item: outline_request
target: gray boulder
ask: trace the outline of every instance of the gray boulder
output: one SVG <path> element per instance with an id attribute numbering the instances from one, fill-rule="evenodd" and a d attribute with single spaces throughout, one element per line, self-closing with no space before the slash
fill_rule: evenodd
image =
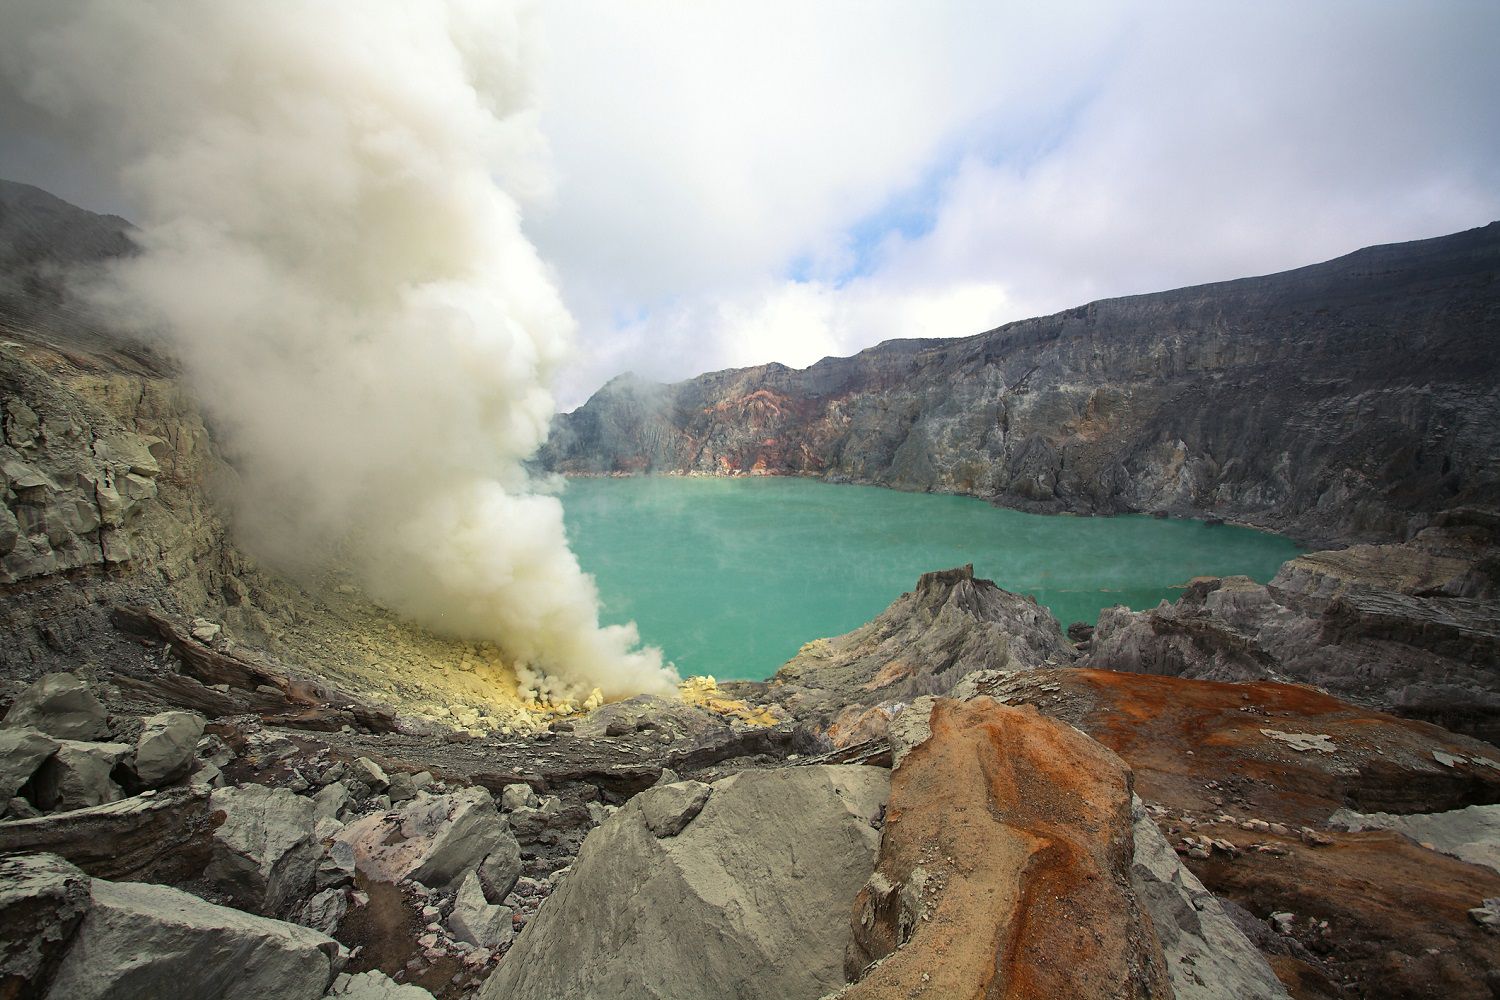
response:
<path id="1" fill-rule="evenodd" d="M 522 783 L 512 783 L 504 786 L 501 798 L 501 806 L 508 813 L 523 808 L 536 808 L 539 804 L 539 798 L 529 784 Z"/>
<path id="2" fill-rule="evenodd" d="M 330 935 L 334 934 L 347 912 L 349 905 L 348 894 L 343 888 L 329 888 L 314 894 L 300 909 L 295 922 L 303 926 L 310 927 Z"/>
<path id="3" fill-rule="evenodd" d="M 398 804 L 415 798 L 419 789 L 410 774 L 398 772 L 390 776 L 387 793 L 392 803 Z"/>
<path id="4" fill-rule="evenodd" d="M 342 781 L 335 781 L 323 787 L 313 797 L 314 815 L 319 818 L 337 819 L 340 813 L 352 804 L 352 797 L 348 788 Z"/>
<path id="5" fill-rule="evenodd" d="M 449 884 L 465 872 L 478 866 L 506 834 L 504 822 L 487 790 L 476 785 L 448 795 L 418 797 L 396 811 L 372 814 L 347 825 L 335 838 L 335 845 L 343 843 L 352 848 L 357 869 L 373 879 L 395 883 L 410 878 L 432 887 Z"/>
<path id="6" fill-rule="evenodd" d="M 349 765 L 347 772 L 352 779 L 362 782 L 376 792 L 384 791 L 389 786 L 389 779 L 385 771 L 375 762 L 367 757 L 359 757 Z"/>
<path id="7" fill-rule="evenodd" d="M 530 842 L 537 841 L 556 842 L 556 828 L 568 826 L 569 820 L 565 815 L 560 797 L 552 794 L 541 798 L 535 807 L 523 806 L 508 811 L 507 818 L 511 828 L 519 839 Z"/>
<path id="8" fill-rule="evenodd" d="M 203 733 L 205 722 L 204 718 L 196 713 L 183 711 L 167 711 L 146 719 L 136 746 L 135 773 L 141 784 L 148 788 L 156 788 L 185 776 L 193 769 L 197 744 Z"/>
<path id="9" fill-rule="evenodd" d="M 37 730 L 29 728 L 0 729 L 0 796 L 7 800 L 15 795 L 58 748 L 58 742 Z"/>
<path id="10" fill-rule="evenodd" d="M 1134 853 L 1131 874 L 1132 886 L 1151 916 L 1176 1000 L 1288 1000 L 1287 992 L 1257 948 L 1236 925 L 1217 900 L 1183 864 L 1137 798 L 1133 802 Z"/>
<path id="11" fill-rule="evenodd" d="M 1419 843 L 1468 862 L 1500 871 L 1500 805 L 1473 805 L 1441 813 L 1397 815 L 1386 813 L 1364 814 L 1345 809 L 1337 810 L 1329 820 L 1329 825 L 1355 832 L 1376 829 L 1389 830 L 1400 833 Z"/>
<path id="12" fill-rule="evenodd" d="M 71 673 L 53 673 L 45 675 L 26 689 L 16 700 L 4 719 L 3 728 L 31 727 L 52 736 L 75 740 L 94 740 L 106 738 L 109 734 L 106 711 L 84 681 Z"/>
<path id="13" fill-rule="evenodd" d="M 735 997 L 739 1000 L 813 1000 L 843 985 L 843 954 L 852 937 L 849 917 L 853 898 L 873 870 L 880 834 L 869 823 L 889 794 L 889 774 L 884 769 L 844 765 L 741 773 L 714 783 L 706 801 L 675 836 L 658 837 L 647 824 L 647 813 L 671 814 L 683 800 L 675 785 L 643 791 L 588 835 L 571 872 L 528 925 L 482 991 L 484 1000 L 534 1000 L 589 997 L 593 1000 L 657 1000 L 664 997 Z M 666 809 L 651 799 L 660 796 L 679 804 Z"/>
<path id="14" fill-rule="evenodd" d="M 113 781 L 112 774 L 117 766 L 134 752 L 130 745 L 115 743 L 92 743 L 63 739 L 58 741 L 56 752 L 44 762 L 32 779 L 33 799 L 42 810 L 63 811 L 101 805 L 125 798 L 123 790 Z"/>
<path id="15" fill-rule="evenodd" d="M 345 974 L 338 975 L 326 996 L 330 998 L 343 998 L 347 1000 L 431 1000 L 432 994 L 418 986 L 397 983 L 379 971 L 370 971 L 353 975 Z"/>
<path id="16" fill-rule="evenodd" d="M 286 789 L 251 784 L 213 790 L 209 798 L 210 815 L 224 817 L 213 833 L 212 857 L 204 873 L 210 881 L 232 894 L 241 904 L 267 914 L 285 914 L 307 896 L 314 884 L 323 850 L 316 838 L 313 802 Z"/>
<path id="17" fill-rule="evenodd" d="M 73 934 L 89 908 L 90 878 L 67 861 L 51 853 L 0 857 L 0 996 L 36 996 L 61 962 Z"/>
<path id="18" fill-rule="evenodd" d="M 117 1000 L 170 997 L 174 1000 L 217 1000 L 258 997 L 282 1000 L 320 1000 L 337 970 L 338 943 L 317 931 L 208 903 L 188 893 L 166 886 L 93 880 L 90 891 L 90 908 L 47 993 L 48 1000 Z"/>
<path id="19" fill-rule="evenodd" d="M 493 950 L 510 942 L 513 936 L 512 911 L 505 906 L 492 904 L 487 900 L 477 872 L 469 872 L 461 882 L 447 923 L 457 937 L 479 947 Z"/>

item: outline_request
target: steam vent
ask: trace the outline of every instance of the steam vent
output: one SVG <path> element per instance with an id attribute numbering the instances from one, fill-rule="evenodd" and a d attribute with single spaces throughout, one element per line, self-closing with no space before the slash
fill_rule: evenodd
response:
<path id="1" fill-rule="evenodd" d="M 1494 125 L 1500 5 L 1112 4 L 578 4 L 508 0 L 6 1 L 0 27 L 0 1000 L 1494 1000 L 1500 993 L 1500 149 Z"/>

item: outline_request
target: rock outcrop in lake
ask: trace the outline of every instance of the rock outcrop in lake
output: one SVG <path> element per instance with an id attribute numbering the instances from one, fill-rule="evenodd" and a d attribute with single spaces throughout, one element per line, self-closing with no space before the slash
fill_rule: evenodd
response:
<path id="1" fill-rule="evenodd" d="M 712 373 L 669 386 L 618 377 L 577 410 L 559 417 L 540 459 L 549 469 L 571 473 L 787 474 L 974 495 L 1023 509 L 1088 513 L 1163 511 L 1242 520 L 1317 541 L 1398 540 L 1448 506 L 1500 504 L 1500 246 L 1500 223 L 1438 239 L 1370 248 L 1286 273 L 1102 301 L 957 340 L 892 340 L 848 358 L 828 358 L 802 371 L 776 364 Z"/>
<path id="2" fill-rule="evenodd" d="M 1025 669 L 1070 663 L 1075 651 L 1062 637 L 1051 614 L 1031 598 L 1008 593 L 987 580 L 974 578 L 972 566 L 921 575 L 914 591 L 902 595 L 877 618 L 845 635 L 809 642 L 775 674 L 775 685 L 765 695 L 805 723 L 813 723 L 834 743 L 843 745 L 883 735 L 889 719 L 915 697 L 946 692 L 965 674 L 977 669 Z"/>

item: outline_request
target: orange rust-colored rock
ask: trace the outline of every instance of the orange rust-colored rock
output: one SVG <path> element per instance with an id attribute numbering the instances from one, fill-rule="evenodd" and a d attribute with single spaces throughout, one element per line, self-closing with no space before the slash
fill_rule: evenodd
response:
<path id="1" fill-rule="evenodd" d="M 1132 856 L 1130 772 L 1117 756 L 1072 729 L 1026 709 L 1014 709 L 982 697 L 969 702 L 938 700 L 930 714 L 930 737 L 908 753 L 894 773 L 880 860 L 875 873 L 856 899 L 853 914 L 855 941 L 846 961 L 846 973 L 865 976 L 839 995 L 847 999 L 927 997 L 936 1000 L 1019 998 L 1165 997 L 1171 995 L 1150 922 L 1138 906 L 1128 879 Z"/>
<path id="2" fill-rule="evenodd" d="M 1117 753 L 1133 770 L 1137 793 L 1165 811 L 1157 819 L 1169 842 L 1182 848 L 1186 837 L 1231 843 L 1235 849 L 1184 860 L 1210 890 L 1241 905 L 1263 921 L 1274 912 L 1294 915 L 1287 935 L 1269 934 L 1270 941 L 1301 947 L 1300 957 L 1272 952 L 1273 966 L 1296 998 L 1347 996 L 1490 1000 L 1490 970 L 1500 969 L 1500 937 L 1475 924 L 1466 911 L 1500 892 L 1500 874 L 1437 853 L 1391 832 L 1349 833 L 1327 828 L 1329 814 L 1346 805 L 1363 811 L 1436 812 L 1500 799 L 1500 749 L 1432 725 L 1360 708 L 1304 686 L 1268 682 L 1228 683 L 1107 671 L 1064 669 L 975 677 L 965 686 L 1074 724 Z M 1332 750 L 1298 750 L 1265 731 L 1323 736 Z M 1318 834 L 1308 842 L 1298 832 L 1305 824 Z M 1242 823 L 1280 824 L 1282 833 Z"/>

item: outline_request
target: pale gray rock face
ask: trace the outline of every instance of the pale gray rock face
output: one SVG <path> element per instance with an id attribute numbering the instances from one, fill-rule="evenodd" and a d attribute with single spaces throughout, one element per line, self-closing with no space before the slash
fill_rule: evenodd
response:
<path id="1" fill-rule="evenodd" d="M 512 911 L 507 907 L 489 903 L 477 873 L 470 872 L 461 881 L 448 922 L 457 937 L 481 948 L 494 949 L 510 942 L 514 933 L 511 919 Z"/>
<path id="2" fill-rule="evenodd" d="M 231 893 L 245 905 L 267 914 L 282 914 L 305 898 L 315 879 L 323 852 L 316 838 L 313 804 L 310 800 L 285 789 L 251 784 L 213 790 L 209 799 L 210 815 L 222 813 L 225 820 L 213 830 L 213 855 L 204 876 Z"/>
<path id="3" fill-rule="evenodd" d="M 936 699 L 932 696 L 922 696 L 913 701 L 888 724 L 888 734 L 892 755 L 892 769 L 899 767 L 903 759 L 915 748 L 923 743 L 931 736 L 930 719 Z M 964 697 L 956 693 L 952 697 Z"/>
<path id="4" fill-rule="evenodd" d="M 409 878 L 430 886 L 443 886 L 481 863 L 508 833 L 488 791 L 476 785 L 448 795 L 418 797 L 394 812 L 370 815 L 348 825 L 335 839 L 352 847 L 358 869 L 371 878 L 394 883 Z"/>
<path id="5" fill-rule="evenodd" d="M 109 1000 L 168 997 L 178 1000 L 224 1000 L 231 997 L 261 997 L 282 1000 L 320 1000 L 336 972 L 337 943 L 318 931 L 214 905 L 172 887 L 134 883 L 112 883 L 95 880 L 90 888 L 91 906 L 53 981 L 46 1000 Z"/>
<path id="6" fill-rule="evenodd" d="M 105 709 L 83 680 L 69 673 L 53 673 L 45 675 L 30 686 L 18 697 L 4 719 L 4 728 L 30 727 L 59 738 L 87 741 L 106 738 L 109 734 Z"/>
<path id="7" fill-rule="evenodd" d="M 0 794 L 6 799 L 13 797 L 24 784 L 30 780 L 43 763 L 56 752 L 60 743 L 33 728 L 0 729 Z"/>
<path id="8" fill-rule="evenodd" d="M 1134 801 L 1134 857 L 1131 872 L 1132 885 L 1151 916 L 1176 1000 L 1288 1000 L 1287 992 L 1257 948 L 1232 921 L 1217 900 L 1181 862 L 1137 797 Z"/>
<path id="9" fill-rule="evenodd" d="M 347 1000 L 431 1000 L 431 994 L 426 990 L 414 985 L 397 983 L 377 970 L 352 975 L 340 974 L 335 980 L 327 995 L 330 998 L 343 998 Z"/>
<path id="10" fill-rule="evenodd" d="M 514 888 L 520 875 L 522 866 L 519 845 L 514 837 L 507 830 L 499 838 L 477 870 L 477 876 L 487 901 L 496 904 L 501 904 Z"/>
<path id="11" fill-rule="evenodd" d="M 187 775 L 194 765 L 197 744 L 203 733 L 206 720 L 198 713 L 182 711 L 168 711 L 146 719 L 135 752 L 135 773 L 140 782 L 147 788 L 155 788 Z"/>
<path id="12" fill-rule="evenodd" d="M 22 983 L 18 996 L 36 995 L 61 961 L 74 932 L 90 907 L 90 878 L 67 861 L 51 853 L 0 857 L 0 989 L 9 990 Z"/>
<path id="13" fill-rule="evenodd" d="M 889 772 L 879 768 L 843 765 L 744 772 L 714 783 L 703 807 L 676 836 L 657 837 L 646 824 L 646 797 L 671 793 L 671 785 L 636 796 L 589 835 L 571 872 L 524 930 L 480 995 L 487 1000 L 535 1000 L 589 997 L 593 1000 L 659 1000 L 666 997 L 735 997 L 739 1000 L 813 1000 L 843 985 L 843 953 L 851 938 L 849 915 L 854 897 L 873 869 L 880 835 L 871 825 L 889 793 Z"/>
<path id="14" fill-rule="evenodd" d="M 1500 872 L 1500 805 L 1477 805 L 1440 813 L 1397 815 L 1386 813 L 1364 814 L 1341 808 L 1330 817 L 1328 825 L 1356 832 L 1366 830 L 1390 830 L 1404 835 L 1417 842 L 1476 865 L 1483 865 Z"/>
<path id="15" fill-rule="evenodd" d="M 111 777 L 115 767 L 132 755 L 133 747 L 117 743 L 93 743 L 59 739 L 56 752 L 41 765 L 33 779 L 34 797 L 38 806 L 44 810 L 59 811 L 79 809 L 115 802 L 125 797 L 125 793 Z"/>

